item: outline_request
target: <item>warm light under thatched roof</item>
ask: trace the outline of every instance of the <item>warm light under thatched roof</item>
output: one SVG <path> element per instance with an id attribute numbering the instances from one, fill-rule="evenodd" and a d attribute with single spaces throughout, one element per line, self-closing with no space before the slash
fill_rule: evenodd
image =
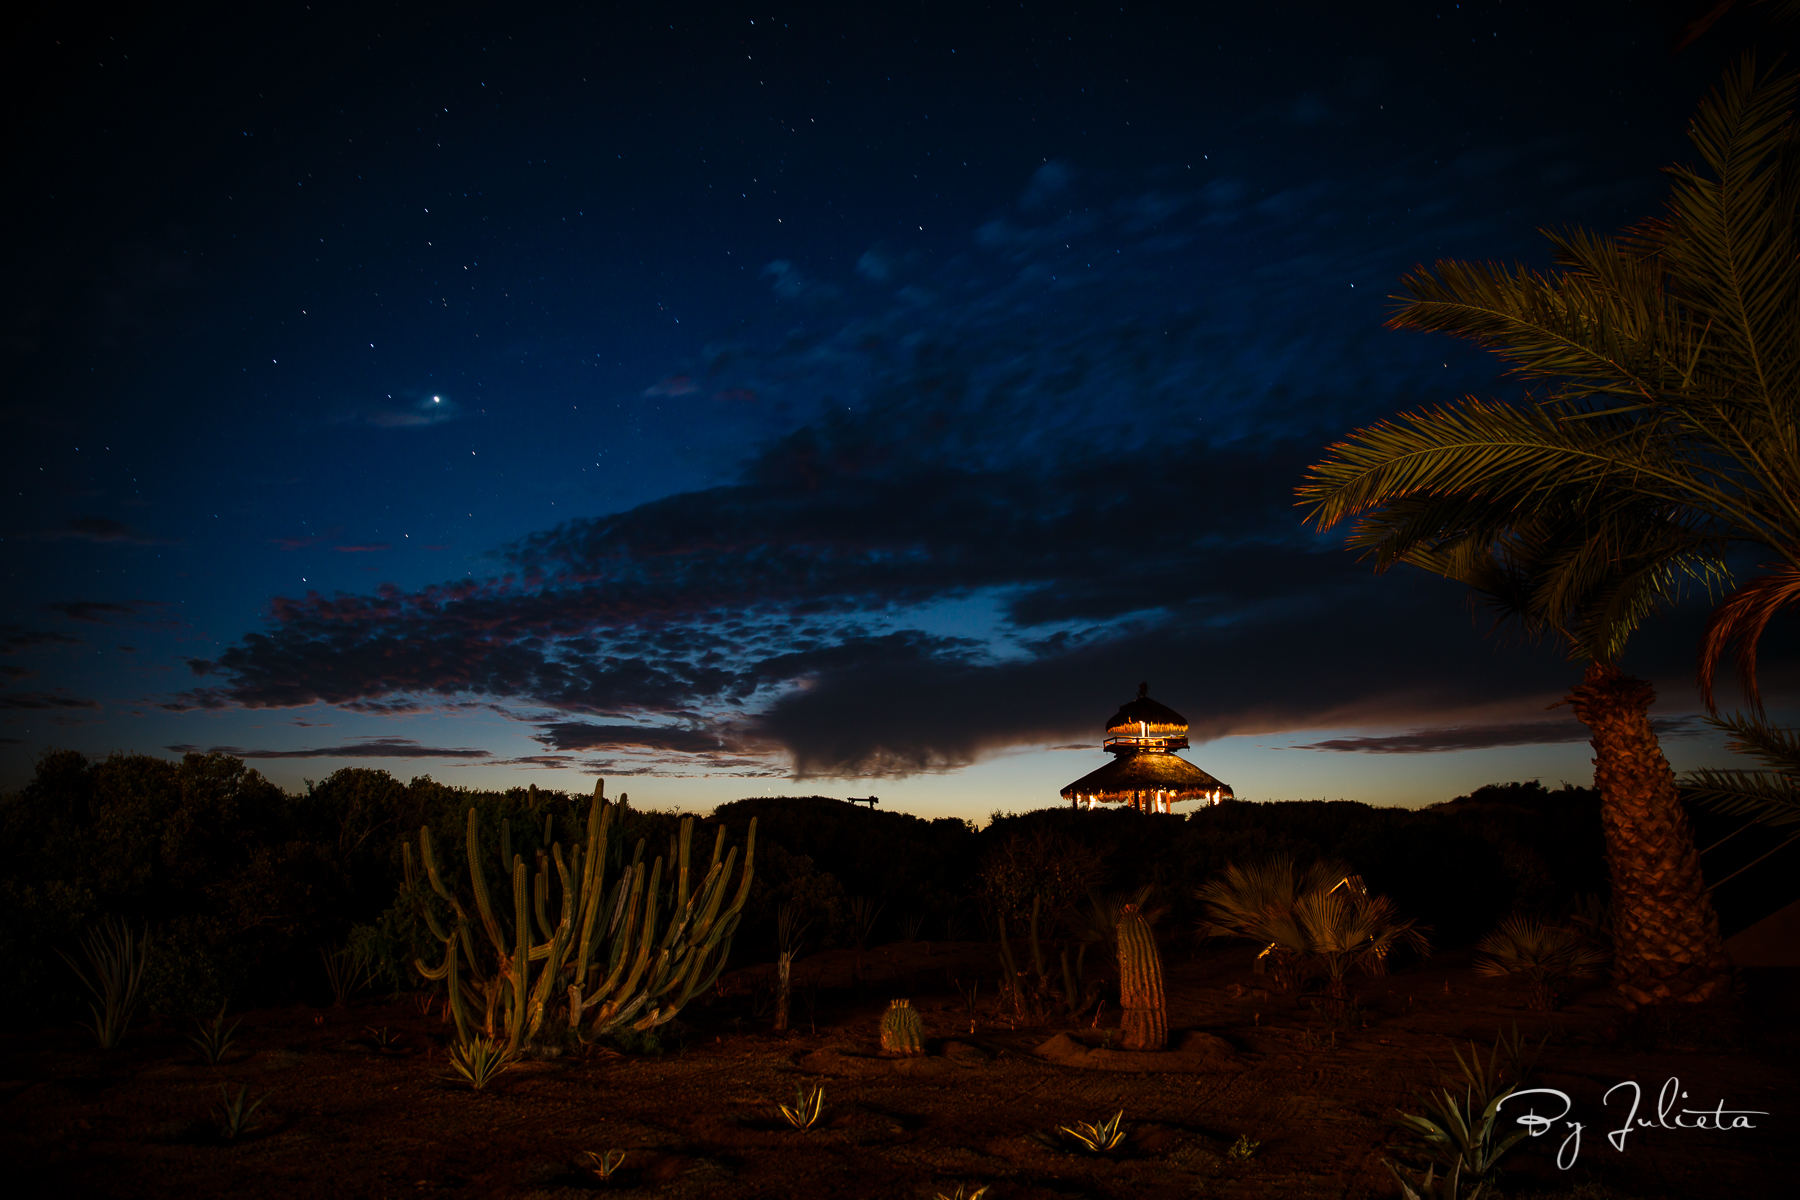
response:
<path id="1" fill-rule="evenodd" d="M 1189 726 L 1184 716 L 1147 696 L 1147 684 L 1141 684 L 1138 697 L 1122 706 L 1108 722 L 1106 728 L 1107 734 L 1165 736 L 1186 734 Z"/>
<path id="2" fill-rule="evenodd" d="M 1092 808 L 1101 803 L 1123 803 L 1141 812 L 1169 813 L 1173 804 L 1194 799 L 1212 803 L 1234 798 L 1232 788 L 1173 753 L 1187 748 L 1187 721 L 1181 714 L 1148 697 L 1148 684 L 1140 684 L 1137 698 L 1123 705 L 1107 724 L 1103 748 L 1116 757 L 1113 762 L 1062 788 L 1060 793 L 1075 806 Z"/>
<path id="3" fill-rule="evenodd" d="M 1178 756 L 1170 753 L 1139 753 L 1119 756 L 1107 764 L 1061 789 L 1061 796 L 1076 803 L 1127 803 L 1151 812 L 1169 803 L 1199 799 L 1217 800 L 1234 797 L 1231 787 Z"/>

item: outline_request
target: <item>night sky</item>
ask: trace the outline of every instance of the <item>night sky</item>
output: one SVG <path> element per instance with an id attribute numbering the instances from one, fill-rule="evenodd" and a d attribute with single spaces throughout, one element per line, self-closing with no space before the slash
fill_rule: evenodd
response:
<path id="1" fill-rule="evenodd" d="M 1381 578 L 1299 522 L 1292 489 L 1331 438 L 1398 410 L 1462 394 L 1517 395 L 1493 360 L 1455 342 L 1381 327 L 1401 273 L 1441 257 L 1546 260 L 1539 226 L 1621 227 L 1656 211 L 1695 104 L 1761 27 L 1758 12 L 1734 13 L 1679 56 L 1670 40 L 1699 3 L 1180 4 L 259 6 L 215 14 L 71 7 L 8 30 L 4 286 L 0 785 L 17 786 L 43 750 L 239 753 L 286 788 L 355 764 L 475 786 L 587 788 L 602 773 L 643 804 L 692 808 L 767 793 L 881 794 L 885 807 L 975 818 L 1057 802 L 1056 788 L 1101 764 L 1101 724 L 1143 681 L 1194 724 L 1192 760 L 1252 799 L 1328 796 L 1416 805 L 1505 779 L 1589 782 L 1584 731 L 1556 701 L 1579 676 L 1556 649 L 1494 639 L 1457 589 L 1404 568 Z M 1658 681 L 1669 755 L 1678 769 L 1727 759 L 1693 719 L 1691 614 L 1647 628 L 1625 665 Z"/>

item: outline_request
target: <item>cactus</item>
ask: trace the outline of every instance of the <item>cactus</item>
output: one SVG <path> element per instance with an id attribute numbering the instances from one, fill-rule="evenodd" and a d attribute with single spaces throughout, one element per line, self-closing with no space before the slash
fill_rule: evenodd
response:
<path id="1" fill-rule="evenodd" d="M 924 1054 L 922 1023 L 917 1011 L 912 1008 L 908 999 L 894 999 L 882 1019 L 880 1027 L 880 1046 L 883 1053 L 915 1056 Z"/>
<path id="2" fill-rule="evenodd" d="M 722 968 L 751 885 L 756 825 L 752 820 L 735 894 L 727 897 L 738 849 L 723 855 L 725 830 L 717 831 L 710 867 L 696 887 L 691 887 L 690 859 L 693 819 L 683 819 L 670 847 L 671 886 L 663 887 L 664 859 L 646 869 L 641 839 L 630 863 L 608 888 L 603 879 L 612 812 L 602 781 L 596 784 L 583 838 L 566 854 L 560 841 L 538 854 L 535 874 L 512 849 L 510 825 L 501 822 L 501 865 L 510 868 L 511 914 L 490 895 L 475 808 L 468 812 L 465 847 L 472 903 L 450 887 L 437 858 L 428 826 L 420 831 L 420 855 L 431 887 L 451 910 L 450 922 L 441 921 L 429 906 L 421 905 L 430 933 L 445 946 L 443 961 L 434 967 L 415 959 L 415 967 L 427 980 L 444 981 L 460 1041 L 472 1040 L 479 1006 L 481 1032 L 492 1039 L 504 1036 L 508 1054 L 538 1037 L 553 1010 L 565 1013 L 570 1031 L 582 1037 L 606 1035 L 627 1025 L 640 1032 L 671 1020 L 689 1000 L 713 984 Z M 409 886 L 418 879 L 409 843 L 403 856 Z M 664 902 L 671 910 L 658 919 Z"/>
<path id="3" fill-rule="evenodd" d="M 1128 903 L 1121 907 L 1117 931 L 1122 1016 L 1122 1044 L 1125 1049 L 1162 1051 L 1167 1043 L 1167 1016 L 1161 959 L 1152 929 L 1137 905 Z"/>

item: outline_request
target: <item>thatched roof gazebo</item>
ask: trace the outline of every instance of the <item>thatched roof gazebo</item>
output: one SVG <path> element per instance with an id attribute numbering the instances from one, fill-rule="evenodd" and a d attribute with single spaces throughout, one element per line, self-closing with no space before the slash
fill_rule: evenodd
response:
<path id="1" fill-rule="evenodd" d="M 1173 753 L 1188 747 L 1186 718 L 1147 696 L 1147 684 L 1140 684 L 1138 698 L 1122 706 L 1107 724 L 1104 748 L 1116 756 L 1112 762 L 1060 789 L 1073 806 L 1092 808 L 1102 803 L 1122 803 L 1144 812 L 1170 812 L 1173 804 L 1196 799 L 1211 804 L 1234 797 L 1231 787 Z"/>

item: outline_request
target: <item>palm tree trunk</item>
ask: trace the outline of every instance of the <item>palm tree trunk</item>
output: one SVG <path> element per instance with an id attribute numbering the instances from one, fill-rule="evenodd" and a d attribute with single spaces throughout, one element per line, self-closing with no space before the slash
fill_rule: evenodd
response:
<path id="1" fill-rule="evenodd" d="M 1656 693 L 1648 682 L 1623 675 L 1616 667 L 1592 662 L 1582 683 L 1569 698 L 1578 719 L 1590 729 L 1596 787 L 1599 791 L 1610 882 L 1615 959 L 1612 977 L 1618 990 L 1633 1006 L 1679 1001 L 1700 1002 L 1722 995 L 1730 985 L 1730 964 L 1723 947 L 1718 920 L 1705 887 L 1691 827 L 1647 713 Z"/>

